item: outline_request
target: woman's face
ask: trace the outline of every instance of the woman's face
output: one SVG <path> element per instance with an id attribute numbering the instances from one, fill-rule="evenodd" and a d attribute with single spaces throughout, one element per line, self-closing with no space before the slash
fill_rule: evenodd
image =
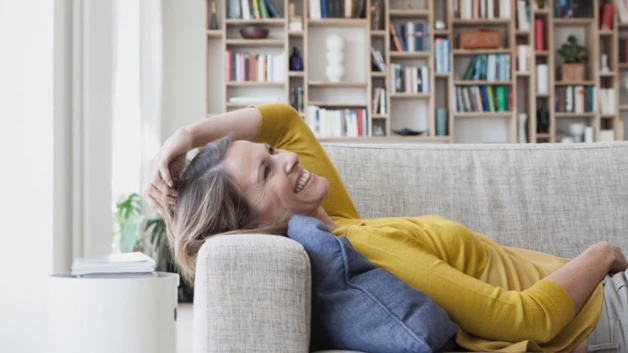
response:
<path id="1" fill-rule="evenodd" d="M 257 214 L 251 226 L 263 226 L 273 224 L 284 216 L 301 215 L 308 215 L 313 216 L 329 191 L 329 184 L 327 180 L 304 169 L 299 163 L 299 157 L 295 153 L 284 150 L 276 150 L 266 144 L 259 144 L 246 141 L 234 141 L 225 156 L 224 163 L 234 178 L 238 188 L 245 196 Z"/>

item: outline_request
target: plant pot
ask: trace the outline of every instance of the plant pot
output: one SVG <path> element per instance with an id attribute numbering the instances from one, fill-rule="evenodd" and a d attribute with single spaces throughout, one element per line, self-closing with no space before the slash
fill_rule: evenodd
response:
<path id="1" fill-rule="evenodd" d="M 584 71 L 585 69 L 584 64 L 580 63 L 570 64 L 563 64 L 559 66 L 558 75 L 559 75 L 558 79 L 561 81 L 584 81 Z"/>

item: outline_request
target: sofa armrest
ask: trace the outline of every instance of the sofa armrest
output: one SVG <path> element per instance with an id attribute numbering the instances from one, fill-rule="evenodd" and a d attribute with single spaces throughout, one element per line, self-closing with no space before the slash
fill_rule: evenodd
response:
<path id="1" fill-rule="evenodd" d="M 213 237 L 203 245 L 198 255 L 195 280 L 193 314 L 194 326 L 194 353 L 223 352 L 300 352 L 307 353 L 309 348 L 311 307 L 311 273 L 309 257 L 301 245 L 287 237 L 267 235 L 230 235 Z"/>

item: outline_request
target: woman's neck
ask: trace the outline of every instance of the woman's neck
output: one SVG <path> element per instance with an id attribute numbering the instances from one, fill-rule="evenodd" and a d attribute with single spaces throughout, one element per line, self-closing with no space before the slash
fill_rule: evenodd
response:
<path id="1" fill-rule="evenodd" d="M 330 218 L 322 207 L 323 206 L 319 206 L 318 208 L 312 216 L 322 221 L 329 228 L 330 232 L 331 232 L 340 227 Z"/>

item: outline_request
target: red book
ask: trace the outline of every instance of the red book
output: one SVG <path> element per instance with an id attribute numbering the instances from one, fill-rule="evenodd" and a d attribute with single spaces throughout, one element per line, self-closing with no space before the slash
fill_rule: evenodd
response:
<path id="1" fill-rule="evenodd" d="M 403 51 L 403 48 L 400 41 L 400 36 L 397 32 L 395 27 L 394 24 L 390 24 L 390 31 L 393 38 L 393 43 L 397 51 Z"/>
<path id="2" fill-rule="evenodd" d="M 601 17 L 600 15 L 601 21 L 601 29 L 604 30 L 610 30 L 612 27 L 612 22 L 614 9 L 612 4 L 606 4 L 602 6 Z"/>
<path id="3" fill-rule="evenodd" d="M 536 20 L 535 21 L 535 50 L 539 51 L 543 51 L 544 49 L 544 25 L 543 20 L 539 19 L 538 19 Z"/>
<path id="4" fill-rule="evenodd" d="M 508 111 L 513 111 L 513 93 L 512 86 L 508 86 Z"/>
<path id="5" fill-rule="evenodd" d="M 357 124 L 358 130 L 358 136 L 364 136 L 364 133 L 362 123 L 362 114 L 361 109 L 357 109 L 353 112 L 352 113 L 356 115 Z"/>

